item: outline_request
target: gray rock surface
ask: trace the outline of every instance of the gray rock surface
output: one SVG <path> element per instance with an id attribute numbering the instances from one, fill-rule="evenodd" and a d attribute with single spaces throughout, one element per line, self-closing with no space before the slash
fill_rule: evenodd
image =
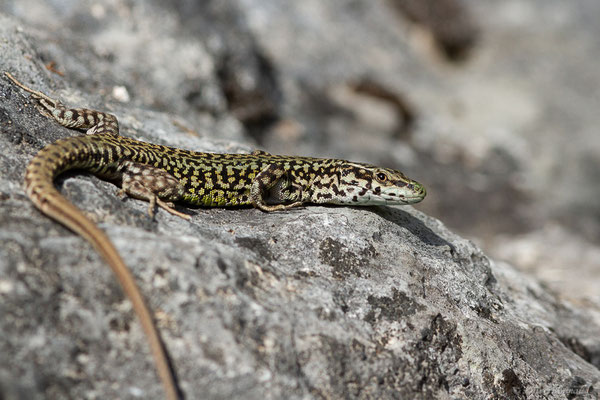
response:
<path id="1" fill-rule="evenodd" d="M 448 230 L 441 222 L 410 207 L 310 207 L 269 215 L 253 209 L 190 209 L 191 223 L 159 211 L 154 221 L 147 216 L 145 202 L 117 199 L 115 186 L 87 175 L 69 174 L 58 181 L 61 191 L 106 231 L 128 263 L 153 311 L 187 398 L 301 399 L 308 398 L 568 398 L 597 399 L 600 376 L 600 311 L 592 304 L 575 303 L 558 297 L 540 283 L 503 262 L 490 260 L 478 247 Z M 261 144 L 271 137 L 274 148 L 295 145 L 298 153 L 314 150 L 315 143 L 343 142 L 338 155 L 357 158 L 352 142 L 359 143 L 361 130 L 373 127 L 371 117 L 353 123 L 342 110 L 362 103 L 343 83 L 377 68 L 377 79 L 401 94 L 414 84 L 412 101 L 419 104 L 444 84 L 432 71 L 424 70 L 408 55 L 411 43 L 391 34 L 399 28 L 376 2 L 291 2 L 293 18 L 283 19 L 282 4 L 248 1 L 231 2 L 176 2 L 173 8 L 150 3 L 6 2 L 0 15 L 0 70 L 10 70 L 25 83 L 72 104 L 111 111 L 119 117 L 122 135 L 201 151 L 242 152 L 256 147 L 245 131 Z M 110 272 L 86 242 L 39 213 L 27 199 L 21 184 L 26 163 L 43 145 L 73 134 L 41 116 L 19 90 L 0 78 L 0 350 L 0 399 L 76 398 L 161 398 L 162 392 L 140 326 Z M 398 122 L 398 108 L 382 116 L 383 126 L 358 157 L 376 162 Z M 413 137 L 384 155 L 405 154 L 407 171 L 418 171 L 422 154 L 407 145 L 427 142 L 427 137 Z M 378 39 L 397 46 L 396 53 L 381 52 L 368 41 Z M 351 33 L 347 28 L 359 15 L 371 23 Z M 328 138 L 315 138 L 313 128 L 331 124 Z M 300 35 L 308 24 L 322 44 Z M 319 31 L 331 16 L 348 20 Z M 278 34 L 265 41 L 265 19 Z M 64 78 L 42 67 L 53 60 Z M 410 75 L 404 83 L 391 78 L 401 71 Z M 317 106 L 332 112 L 334 118 L 314 113 Z M 342 39 L 349 45 L 328 53 Z M 299 38 L 292 47 L 284 32 Z M 326 94 L 326 101 L 307 107 Z M 378 21 L 380 31 L 367 29 Z M 293 57 L 296 51 L 313 57 Z"/>
<path id="2" fill-rule="evenodd" d="M 346 0 L 283 2 L 276 0 L 146 1 L 0 0 L 0 11 L 27 24 L 40 40 L 28 54 L 66 74 L 68 82 L 83 92 L 185 117 L 186 126 L 203 135 L 219 133 L 219 139 L 249 141 L 274 153 L 306 154 L 353 159 L 399 168 L 428 186 L 429 199 L 416 208 L 442 220 L 452 229 L 476 241 L 489 254 L 535 274 L 563 297 L 600 304 L 600 296 L 587 282 L 600 282 L 600 260 L 596 257 L 564 257 L 564 252 L 577 247 L 585 254 L 600 252 L 600 163 L 600 142 L 597 138 L 600 81 L 598 31 L 599 2 L 592 0 L 569 2 L 558 0 L 391 0 L 361 1 Z M 555 230 L 564 232 L 564 246 L 552 245 Z"/>

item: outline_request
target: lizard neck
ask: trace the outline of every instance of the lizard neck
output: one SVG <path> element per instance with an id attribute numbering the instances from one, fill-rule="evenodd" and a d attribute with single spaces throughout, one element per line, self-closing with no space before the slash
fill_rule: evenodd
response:
<path id="1" fill-rule="evenodd" d="M 335 203 L 342 193 L 340 189 L 340 172 L 338 160 L 331 160 L 332 162 L 318 168 L 306 191 L 303 194 L 302 202 L 309 202 L 319 204 L 330 203 Z"/>

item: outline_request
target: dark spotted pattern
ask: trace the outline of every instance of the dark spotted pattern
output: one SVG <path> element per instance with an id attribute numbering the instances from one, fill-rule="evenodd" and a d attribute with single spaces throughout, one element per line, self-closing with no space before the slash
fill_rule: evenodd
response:
<path id="1" fill-rule="evenodd" d="M 119 136 L 118 120 L 113 115 L 83 108 L 69 108 L 41 93 L 24 87 L 38 100 L 42 112 L 66 127 L 88 131 L 86 135 L 60 140 L 40 151 L 28 167 L 26 175 L 26 185 L 29 193 L 35 193 L 37 185 L 51 185 L 53 177 L 67 169 L 75 168 L 85 169 L 103 178 L 123 180 L 124 193 L 150 201 L 155 197 L 168 201 L 180 201 L 203 206 L 230 206 L 253 205 L 267 211 L 285 209 L 305 203 L 362 204 L 400 204 L 420 201 L 426 195 L 423 187 L 398 171 L 343 160 L 274 155 L 258 150 L 250 154 L 226 154 L 202 153 L 143 142 Z"/>
<path id="2" fill-rule="evenodd" d="M 294 202 L 331 203 L 339 204 L 352 203 L 369 203 L 359 200 L 369 194 L 381 195 L 383 187 L 374 180 L 372 169 L 376 167 L 334 159 L 324 159 L 263 154 L 228 154 L 202 153 L 143 142 L 107 133 L 73 137 L 60 140 L 40 151 L 28 168 L 26 178 L 27 186 L 42 177 L 49 180 L 66 169 L 73 168 L 85 169 L 105 179 L 123 179 L 124 166 L 133 161 L 140 169 L 145 165 L 156 171 L 161 170 L 173 179 L 168 182 L 177 182 L 176 188 L 170 187 L 169 191 L 158 194 L 160 198 L 170 201 L 183 201 L 191 204 L 205 206 L 225 206 L 254 205 L 263 198 L 265 203 L 278 204 Z M 396 179 L 394 186 L 416 192 L 415 183 L 404 176 L 405 181 Z M 397 196 L 400 200 L 404 195 L 391 193 L 390 197 Z M 397 175 L 399 171 L 385 170 Z"/>
<path id="3" fill-rule="evenodd" d="M 52 178 L 67 169 L 72 168 L 85 169 L 105 179 L 121 179 L 125 165 L 132 162 L 139 166 L 147 165 L 165 172 L 176 179 L 180 190 L 176 193 L 162 197 L 168 200 L 182 200 L 191 204 L 207 206 L 234 206 L 251 204 L 251 189 L 257 175 L 265 171 L 258 183 L 259 188 L 269 202 L 276 203 L 291 201 L 305 202 L 324 199 L 331 199 L 337 190 L 324 190 L 337 182 L 337 177 L 328 181 L 325 176 L 336 176 L 339 166 L 345 161 L 339 160 L 263 155 L 201 153 L 148 143 L 109 134 L 95 134 L 62 139 L 42 149 L 31 162 L 26 175 L 26 186 L 37 180 L 34 176 L 45 175 L 44 179 Z"/>

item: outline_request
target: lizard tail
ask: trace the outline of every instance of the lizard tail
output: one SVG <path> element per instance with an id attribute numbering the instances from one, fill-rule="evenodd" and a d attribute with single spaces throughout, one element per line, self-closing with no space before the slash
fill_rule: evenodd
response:
<path id="1" fill-rule="evenodd" d="M 116 276 L 124 291 L 132 303 L 134 311 L 138 316 L 148 339 L 158 372 L 162 381 L 169 400 L 176 400 L 181 398 L 176 382 L 176 378 L 150 312 L 131 273 L 107 236 L 77 208 L 58 192 L 54 185 L 54 178 L 65 170 L 75 168 L 85 168 L 85 160 L 90 160 L 89 153 L 94 149 L 90 146 L 86 146 L 85 136 L 60 140 L 42 149 L 32 160 L 27 167 L 25 177 L 25 188 L 28 196 L 37 208 L 43 213 L 64 225 L 87 240 L 106 261 Z"/>

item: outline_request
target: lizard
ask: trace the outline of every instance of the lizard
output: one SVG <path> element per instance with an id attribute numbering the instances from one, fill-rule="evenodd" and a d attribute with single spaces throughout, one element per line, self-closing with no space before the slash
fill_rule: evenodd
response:
<path id="1" fill-rule="evenodd" d="M 64 127 L 87 132 L 85 134 L 61 139 L 46 146 L 35 155 L 26 168 L 24 182 L 25 191 L 32 202 L 42 213 L 62 224 L 89 242 L 111 268 L 140 321 L 148 340 L 158 374 L 162 381 L 167 400 L 175 400 L 183 397 L 177 385 L 175 374 L 151 313 L 130 271 L 107 235 L 61 194 L 54 185 L 54 179 L 63 172 L 74 169 L 90 172 L 102 179 L 120 182 L 121 188 L 117 193 L 149 202 L 148 213 L 152 218 L 157 207 L 179 217 L 189 220 L 191 216 L 175 209 L 174 203 L 211 207 L 252 206 L 266 212 L 287 210 L 306 204 L 369 205 L 396 205 L 417 203 L 424 199 L 426 191 L 423 185 L 407 177 L 400 171 L 368 164 L 336 159 L 275 155 L 258 150 L 248 154 L 203 153 L 154 144 L 120 136 L 117 118 L 112 114 L 84 108 L 68 108 L 60 102 L 21 83 L 9 73 L 4 73 L 14 85 L 31 94 L 41 114 L 54 120 Z"/>

